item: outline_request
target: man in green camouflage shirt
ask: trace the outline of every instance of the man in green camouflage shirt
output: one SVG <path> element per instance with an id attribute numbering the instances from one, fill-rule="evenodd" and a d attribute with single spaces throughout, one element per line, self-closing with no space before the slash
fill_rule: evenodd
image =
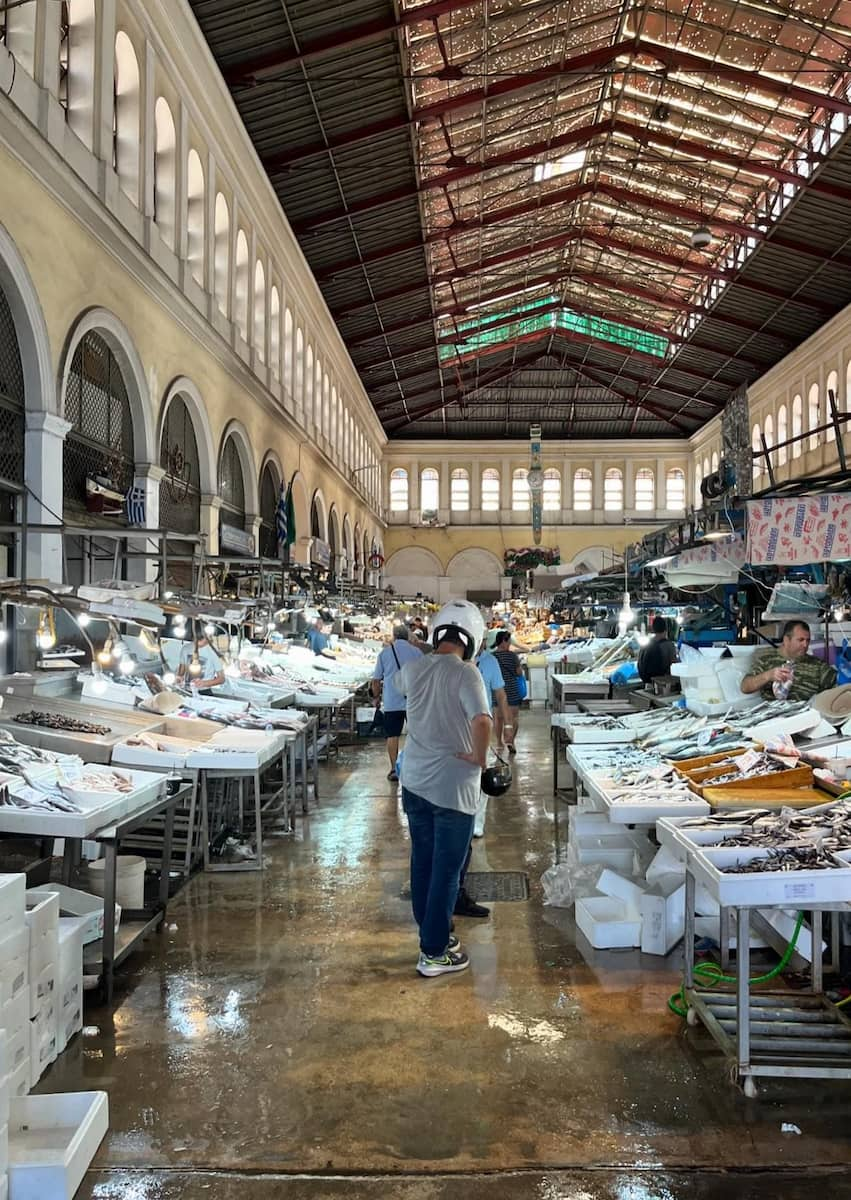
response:
<path id="1" fill-rule="evenodd" d="M 836 670 L 825 662 L 808 653 L 811 635 L 809 625 L 802 620 L 790 620 L 784 627 L 780 647 L 761 652 L 754 660 L 750 671 L 741 682 L 741 692 L 748 694 L 760 690 L 767 699 L 773 698 L 772 686 L 774 682 L 787 682 L 792 673 L 794 677 L 788 698 L 791 701 L 809 700 L 812 696 L 836 686 Z M 786 666 L 787 661 L 793 664 L 792 670 Z"/>

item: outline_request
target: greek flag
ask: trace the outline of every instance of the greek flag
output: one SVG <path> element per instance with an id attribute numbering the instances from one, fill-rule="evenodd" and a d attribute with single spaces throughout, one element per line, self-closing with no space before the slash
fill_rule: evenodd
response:
<path id="1" fill-rule="evenodd" d="M 131 485 L 125 496 L 125 508 L 128 524 L 132 526 L 144 526 L 146 515 L 145 492 L 144 487 Z"/>
<path id="2" fill-rule="evenodd" d="M 282 482 L 280 490 L 279 499 L 276 511 L 276 529 L 279 553 L 283 556 L 286 548 L 294 543 L 296 535 L 294 513 L 291 487 L 285 487 Z"/>

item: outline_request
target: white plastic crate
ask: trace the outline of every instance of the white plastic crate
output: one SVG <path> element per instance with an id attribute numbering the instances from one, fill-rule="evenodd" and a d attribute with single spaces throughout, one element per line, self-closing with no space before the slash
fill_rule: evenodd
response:
<path id="1" fill-rule="evenodd" d="M 606 896 L 581 898 L 577 900 L 575 917 L 577 925 L 592 946 L 597 949 L 622 948 L 636 947 L 640 944 L 641 924 L 638 918 L 630 918 L 628 909 L 623 901 Z"/>
<path id="2" fill-rule="evenodd" d="M 640 910 L 642 919 L 641 948 L 643 953 L 665 956 L 684 935 L 685 909 L 684 880 L 677 875 L 657 880 L 641 898 Z"/>
<path id="3" fill-rule="evenodd" d="M 584 865 L 599 865 L 611 868 L 615 872 L 628 875 L 632 872 L 634 861 L 634 847 L 624 844 L 618 839 L 601 837 L 597 838 L 579 839 L 577 845 L 577 861 Z"/>
<path id="4" fill-rule="evenodd" d="M 60 897 L 60 940 L 63 921 L 66 917 L 81 920 L 82 940 L 84 945 L 103 937 L 104 921 L 104 900 L 87 892 L 57 884 L 52 884 L 33 889 L 55 891 Z M 115 928 L 118 932 L 121 912 L 121 905 L 116 905 Z"/>
<path id="5" fill-rule="evenodd" d="M 12 1100 L 9 1130 L 9 1168 L 10 1200 L 72 1200 L 108 1128 L 108 1100 L 105 1092 L 80 1092 L 58 1095 L 31 1096 Z"/>

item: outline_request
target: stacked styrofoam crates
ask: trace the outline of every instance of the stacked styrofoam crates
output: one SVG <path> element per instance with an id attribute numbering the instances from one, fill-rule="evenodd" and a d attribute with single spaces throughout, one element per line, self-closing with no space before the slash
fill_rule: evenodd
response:
<path id="1" fill-rule="evenodd" d="M 8 1192 L 9 1138 L 8 1131 L 10 1111 L 10 1100 L 8 1066 L 6 1059 L 6 1038 L 4 1029 L 0 1029 L 0 1200 L 6 1200 Z"/>
<path id="2" fill-rule="evenodd" d="M 28 1093 L 30 1088 L 30 1004 L 29 933 L 25 919 L 26 907 L 26 877 L 22 874 L 0 875 L 0 1026 L 4 1031 L 5 1064 L 1 1078 L 5 1082 L 9 1096 L 19 1097 Z"/>
<path id="3" fill-rule="evenodd" d="M 44 1072 L 57 1056 L 59 950 L 59 897 L 55 892 L 27 891 L 26 896 L 26 921 L 29 928 L 30 1064 L 30 1088 L 34 1087 Z"/>
<path id="4" fill-rule="evenodd" d="M 59 917 L 59 953 L 57 989 L 57 1053 L 61 1055 L 74 1035 L 82 1030 L 83 1022 L 83 940 L 87 919 L 78 917 Z"/>

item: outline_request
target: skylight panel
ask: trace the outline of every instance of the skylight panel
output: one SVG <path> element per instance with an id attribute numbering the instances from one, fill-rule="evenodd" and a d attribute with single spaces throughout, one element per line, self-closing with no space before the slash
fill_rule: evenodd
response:
<path id="1" fill-rule="evenodd" d="M 566 155 L 553 160 L 549 160 L 535 165 L 533 178 L 535 182 L 541 182 L 549 179 L 579 171 L 584 167 L 587 155 L 587 150 L 583 148 L 571 152 Z"/>

